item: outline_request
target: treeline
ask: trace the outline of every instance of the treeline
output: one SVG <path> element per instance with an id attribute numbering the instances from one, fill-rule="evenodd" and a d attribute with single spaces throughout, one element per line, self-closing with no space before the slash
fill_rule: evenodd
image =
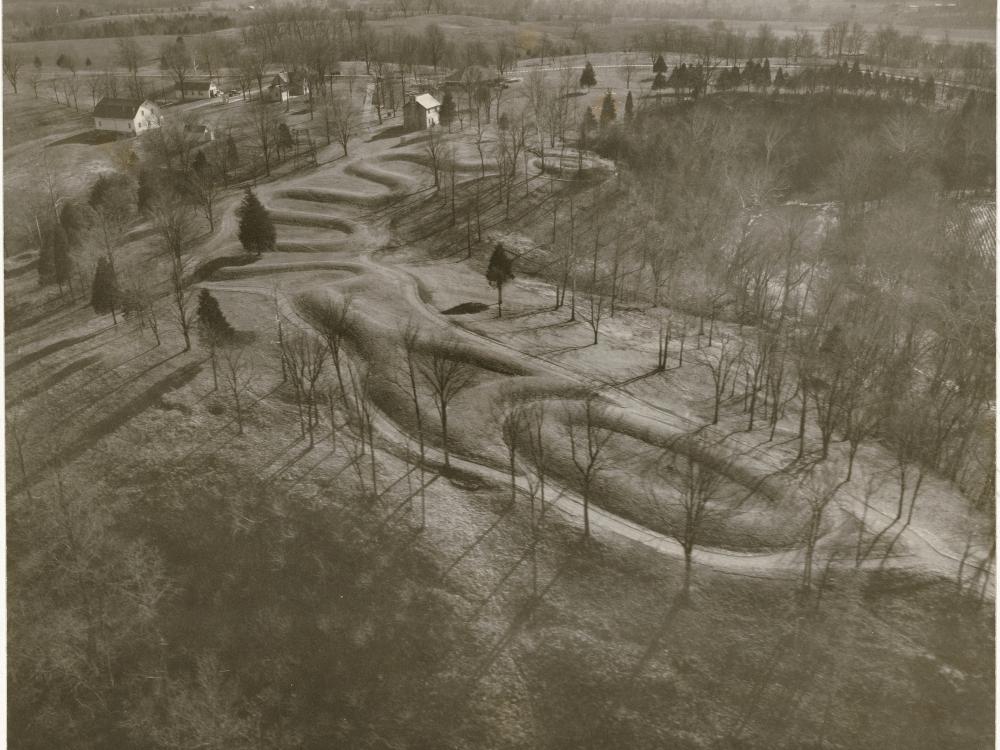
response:
<path id="1" fill-rule="evenodd" d="M 767 100 L 729 95 L 678 107 L 645 109 L 626 127 L 608 122 L 589 138 L 599 151 L 627 166 L 627 178 L 604 198 L 603 216 L 623 214 L 603 255 L 604 268 L 615 270 L 609 284 L 652 285 L 663 304 L 704 321 L 724 319 L 752 328 L 705 363 L 720 385 L 715 416 L 728 388 L 743 395 L 742 406 L 752 428 L 755 418 L 774 425 L 786 413 L 799 416 L 800 455 L 807 453 L 806 428 L 810 422 L 818 428 L 823 459 L 834 439 L 849 442 L 851 464 L 861 444 L 879 440 L 897 459 L 901 493 L 894 527 L 910 518 L 926 471 L 940 471 L 981 503 L 992 503 L 993 448 L 988 413 L 994 374 L 994 248 L 966 191 L 993 187 L 993 104 L 971 98 L 959 112 L 946 114 L 896 102 L 850 97 L 813 97 Z M 819 229 L 783 206 L 791 199 L 825 203 L 836 212 Z"/>
<path id="2" fill-rule="evenodd" d="M 665 24 L 659 28 L 631 35 L 627 43 L 631 49 L 648 51 L 652 57 L 667 52 L 697 58 L 707 66 L 719 62 L 731 65 L 742 59 L 753 58 L 782 58 L 786 63 L 819 58 L 833 58 L 840 62 L 847 58 L 869 65 L 942 69 L 960 69 L 969 74 L 990 75 L 994 68 L 992 46 L 981 42 L 955 43 L 945 40 L 933 42 L 917 34 L 902 34 L 891 26 L 881 26 L 872 32 L 862 24 L 843 21 L 831 24 L 817 37 L 806 29 L 796 29 L 790 34 L 778 36 L 767 23 L 761 24 L 754 33 L 728 27 L 723 21 L 714 21 L 705 28 L 680 24 Z"/>
<path id="3" fill-rule="evenodd" d="M 969 75 L 984 75 L 984 82 L 990 80 L 995 67 L 993 46 L 983 42 L 956 43 L 946 39 L 934 41 L 926 39 L 919 33 L 902 33 L 890 24 L 880 25 L 873 30 L 861 23 L 842 20 L 829 24 L 818 36 L 803 28 L 796 28 L 791 33 L 779 34 L 767 23 L 761 23 L 754 32 L 728 25 L 722 20 L 714 20 L 706 26 L 671 22 L 637 25 L 626 19 L 634 17 L 617 10 L 617 22 L 604 5 L 588 7 L 575 4 L 544 13 L 536 3 L 529 12 L 526 4 L 514 2 L 506 6 L 477 7 L 471 3 L 450 11 L 515 20 L 531 20 L 567 24 L 567 30 L 519 29 L 510 39 L 519 57 L 544 57 L 561 54 L 617 51 L 622 49 L 648 52 L 652 61 L 659 54 L 670 53 L 701 60 L 707 67 L 721 61 L 729 65 L 746 58 L 782 58 L 787 62 L 820 58 L 842 60 L 846 57 L 868 65 L 963 70 Z M 366 18 L 365 10 L 352 10 L 345 13 Z M 636 12 L 638 17 L 653 18 L 658 14 Z M 429 8 L 425 12 L 449 12 Z M 370 9 L 367 16 L 378 18 Z M 407 12 L 416 12 L 409 3 Z"/>
<path id="4" fill-rule="evenodd" d="M 865 184 L 872 186 L 866 200 L 878 200 L 900 188 L 898 174 L 887 168 L 894 151 L 877 149 L 881 139 L 898 130 L 899 147 L 917 148 L 924 171 L 934 179 L 935 190 L 960 194 L 994 189 L 995 142 L 993 109 L 995 97 L 970 93 L 960 108 L 945 113 L 914 106 L 923 96 L 927 84 L 899 78 L 895 87 L 886 87 L 881 97 L 854 95 L 829 83 L 801 101 L 779 96 L 777 85 L 751 84 L 742 93 L 753 91 L 774 92 L 771 98 L 763 100 L 750 96 L 739 98 L 741 91 L 724 89 L 724 101 L 743 108 L 754 107 L 764 119 L 777 118 L 782 121 L 780 129 L 783 148 L 790 149 L 792 157 L 782 164 L 782 183 L 799 197 L 815 198 L 824 183 L 821 179 L 856 141 L 870 139 L 871 158 L 866 167 L 870 172 Z M 648 153 L 650 135 L 639 128 L 609 128 L 590 136 L 599 153 L 639 166 L 649 158 L 660 164 L 665 155 Z M 662 121 L 702 107 L 687 102 L 678 107 L 666 106 L 660 100 L 648 100 L 637 112 L 643 123 Z M 715 96 L 704 99 L 706 110 L 723 106 Z M 833 131 L 839 126 L 846 129 L 841 135 Z"/>
<path id="5" fill-rule="evenodd" d="M 181 15 L 140 15 L 123 20 L 109 19 L 86 23 L 28 24 L 9 34 L 8 41 L 42 41 L 66 39 L 113 38 L 143 35 L 184 35 L 209 33 L 232 27 L 235 23 L 230 16 L 212 13 L 185 13 Z"/>

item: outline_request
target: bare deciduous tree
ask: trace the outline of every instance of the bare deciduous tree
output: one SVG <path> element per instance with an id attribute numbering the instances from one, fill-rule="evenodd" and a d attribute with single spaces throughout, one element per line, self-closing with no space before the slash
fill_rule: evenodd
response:
<path id="1" fill-rule="evenodd" d="M 138 78 L 138 72 L 142 62 L 141 50 L 135 39 L 131 37 L 121 37 L 116 42 L 116 53 L 115 58 L 116 62 L 127 70 L 131 78 L 131 94 L 134 98 L 141 99 L 143 95 L 142 88 Z"/>
<path id="2" fill-rule="evenodd" d="M 352 329 L 352 296 L 347 295 L 338 297 L 328 296 L 321 299 L 310 296 L 301 298 L 297 303 L 302 314 L 320 335 L 325 343 L 335 370 L 340 393 L 346 400 L 347 394 L 343 373 L 343 352 L 346 338 Z"/>
<path id="3" fill-rule="evenodd" d="M 696 437 L 683 439 L 656 458 L 653 470 L 656 477 L 663 484 L 649 488 L 653 503 L 668 507 L 666 522 L 671 534 L 682 546 L 685 564 L 683 592 L 686 596 L 690 589 L 693 552 L 707 526 L 718 524 L 734 510 L 722 495 L 724 476 L 707 458 L 707 442 Z"/>
<path id="4" fill-rule="evenodd" d="M 353 407 L 357 420 L 363 455 L 366 442 L 367 444 L 371 484 L 371 489 L 373 496 L 378 496 L 378 484 L 377 459 L 374 442 L 375 432 L 375 418 L 374 389 L 376 385 L 376 378 L 371 369 L 356 369 L 349 361 L 346 367 L 351 385 L 351 392 L 353 396 Z"/>
<path id="5" fill-rule="evenodd" d="M 344 156 L 347 157 L 350 140 L 356 135 L 358 128 L 358 113 L 349 95 L 335 95 L 326 97 L 323 107 L 323 113 L 327 144 L 331 143 L 331 134 L 342 147 Z"/>
<path id="6" fill-rule="evenodd" d="M 418 442 L 421 509 L 421 529 L 426 526 L 426 506 L 425 479 L 426 448 L 423 419 L 423 412 L 421 408 L 418 386 L 418 373 L 420 345 L 418 328 L 414 321 L 410 320 L 402 334 L 402 345 L 406 363 L 406 385 L 413 408 Z"/>
<path id="7" fill-rule="evenodd" d="M 201 168 L 192 169 L 188 173 L 187 184 L 190 190 L 190 195 L 197 203 L 209 225 L 209 231 L 214 232 L 216 223 L 215 218 L 216 205 L 223 192 L 225 179 L 223 171 L 209 159 Z"/>
<path id="8" fill-rule="evenodd" d="M 457 342 L 446 340 L 430 343 L 430 351 L 424 353 L 418 365 L 420 373 L 430 389 L 432 398 L 437 409 L 441 427 L 443 452 L 446 466 L 450 465 L 450 458 L 448 434 L 448 407 L 460 393 L 473 385 L 476 374 L 475 368 L 463 360 L 461 350 Z"/>
<path id="9" fill-rule="evenodd" d="M 190 351 L 191 346 L 190 334 L 194 323 L 195 311 L 191 303 L 192 297 L 192 291 L 187 283 L 186 274 L 186 262 L 179 256 L 170 255 L 171 269 L 169 279 L 172 316 L 173 321 L 184 338 L 184 352 Z"/>
<path id="10" fill-rule="evenodd" d="M 294 392 L 302 437 L 308 435 L 310 448 L 315 445 L 315 429 L 319 422 L 319 382 L 323 369 L 327 352 L 324 341 L 316 336 L 299 331 L 284 335 L 281 354 Z"/>
<path id="11" fill-rule="evenodd" d="M 227 346 L 222 349 L 223 377 L 227 392 L 232 400 L 238 427 L 238 434 L 242 435 L 244 431 L 244 418 L 246 411 L 245 396 L 251 389 L 255 376 L 253 361 L 247 351 L 246 347 L 234 346 Z"/>
<path id="12" fill-rule="evenodd" d="M 152 212 L 152 223 L 161 252 L 178 262 L 189 252 L 198 234 L 198 228 L 191 207 L 182 201 L 169 196 L 158 201 Z"/>
<path id="13" fill-rule="evenodd" d="M 804 548 L 803 571 L 801 584 L 803 592 L 810 593 L 813 583 L 813 570 L 816 547 L 823 528 L 824 516 L 829 506 L 833 501 L 844 482 L 836 478 L 834 466 L 826 463 L 819 463 L 811 466 L 804 473 L 798 486 L 799 494 L 808 506 L 808 516 L 802 537 Z"/>
<path id="14" fill-rule="evenodd" d="M 581 481 L 584 513 L 584 538 L 590 538 L 590 523 L 589 510 L 595 483 L 598 478 L 608 467 L 608 459 L 605 449 L 614 432 L 607 424 L 608 418 L 606 405 L 593 393 L 585 398 L 579 410 L 567 409 L 565 428 L 570 445 L 572 461 Z"/>
<path id="15" fill-rule="evenodd" d="M 271 160 L 278 141 L 278 115 L 268 102 L 261 99 L 247 108 L 247 114 L 251 131 L 254 137 L 256 146 L 260 150 L 264 163 L 266 176 L 270 176 Z"/>
<path id="16" fill-rule="evenodd" d="M 706 349 L 700 363 L 710 371 L 713 387 L 714 406 L 712 424 L 717 424 L 720 416 L 720 407 L 727 388 L 732 384 L 732 380 L 736 375 L 736 368 L 742 356 L 743 344 L 738 350 L 730 336 L 724 334 L 720 339 L 718 350 L 714 354 Z"/>
<path id="17" fill-rule="evenodd" d="M 434 185 L 436 191 L 440 189 L 440 179 L 445 153 L 445 139 L 438 129 L 431 129 L 428 133 L 424 145 L 424 152 L 428 160 L 427 166 L 431 173 Z"/>
<path id="18" fill-rule="evenodd" d="M 23 61 L 18 53 L 8 47 L 3 51 L 2 58 L 2 67 L 4 76 L 11 86 L 14 94 L 18 94 L 18 80 L 20 71 L 23 66 Z"/>
<path id="19" fill-rule="evenodd" d="M 121 298 L 122 310 L 126 317 L 134 316 L 140 331 L 144 331 L 148 327 L 153 334 L 157 346 L 161 345 L 160 331 L 159 327 L 160 323 L 156 310 L 155 297 L 143 274 L 139 273 L 129 276 L 121 291 Z"/>

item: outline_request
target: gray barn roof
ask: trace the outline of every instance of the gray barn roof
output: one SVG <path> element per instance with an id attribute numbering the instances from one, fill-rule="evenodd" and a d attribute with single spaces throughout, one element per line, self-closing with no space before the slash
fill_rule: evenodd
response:
<path id="1" fill-rule="evenodd" d="M 123 119 L 132 120 L 143 101 L 134 99 L 116 98 L 104 97 L 99 101 L 94 110 L 93 115 L 97 117 L 112 119 Z"/>
<path id="2" fill-rule="evenodd" d="M 441 103 L 436 100 L 432 95 L 424 93 L 413 97 L 412 101 L 419 105 L 425 109 L 432 109 L 441 106 Z"/>

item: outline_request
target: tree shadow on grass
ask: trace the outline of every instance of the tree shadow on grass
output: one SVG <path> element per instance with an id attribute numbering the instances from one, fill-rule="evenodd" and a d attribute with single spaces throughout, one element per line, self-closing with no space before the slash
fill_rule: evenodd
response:
<path id="1" fill-rule="evenodd" d="M 540 326 L 527 327 L 522 329 L 515 329 L 509 332 L 512 333 L 517 333 L 531 331 L 539 331 L 548 329 L 565 328 L 577 325 L 578 321 L 564 320 Z"/>
<path id="2" fill-rule="evenodd" d="M 680 611 L 690 604 L 688 596 L 682 589 L 670 600 L 658 626 L 644 650 L 620 684 L 616 696 L 610 697 L 597 719 L 592 733 L 595 747 L 614 747 L 613 721 L 616 711 L 626 706 L 637 683 L 644 670 L 654 659 L 663 646 L 665 638 L 671 631 Z"/>
<path id="3" fill-rule="evenodd" d="M 23 356 L 5 365 L 5 373 L 8 378 L 15 373 L 33 363 L 49 355 L 96 337 L 111 327 L 107 327 L 85 335 L 62 339 Z"/>
<path id="4" fill-rule="evenodd" d="M 441 576 L 442 581 L 479 545 L 481 541 L 487 537 L 506 517 L 513 510 L 514 506 L 508 505 L 486 529 L 445 569 Z"/>
<path id="5" fill-rule="evenodd" d="M 101 145 L 125 139 L 127 137 L 116 132 L 91 129 L 79 132 L 57 141 L 46 144 L 45 148 L 49 148 L 62 145 L 70 145 L 74 144 L 87 145 Z"/>
<path id="6" fill-rule="evenodd" d="M 369 138 L 367 142 L 374 142 L 380 140 L 396 138 L 403 136 L 409 132 L 404 125 L 396 125 L 387 127 Z"/>
<path id="7" fill-rule="evenodd" d="M 657 375 L 661 375 L 665 374 L 665 371 L 661 371 L 654 368 L 654 369 L 626 379 L 621 381 L 609 383 L 609 387 L 620 388 Z"/>
<path id="8" fill-rule="evenodd" d="M 86 413 L 90 409 L 97 410 L 97 405 L 114 394 L 132 384 L 163 365 L 185 353 L 183 352 L 176 352 L 157 361 L 131 376 L 122 380 L 116 385 L 101 394 L 90 397 L 85 404 L 69 413 L 64 419 L 68 420 L 73 419 Z M 154 384 L 149 392 L 157 392 L 158 384 Z M 91 382 L 96 382 L 101 378 L 96 378 Z"/>
<path id="9" fill-rule="evenodd" d="M 519 607 L 511 621 L 468 677 L 457 684 L 455 700 L 457 704 L 463 705 L 471 700 L 479 683 L 499 659 L 504 650 L 512 643 L 522 627 L 531 621 L 532 615 L 558 581 L 564 577 L 572 560 L 580 552 L 572 552 L 558 566 L 548 582 L 541 588 L 536 596 L 531 596 L 524 604 Z"/>
<path id="10" fill-rule="evenodd" d="M 194 379 L 201 371 L 203 362 L 197 361 L 184 365 L 153 384 L 137 397 L 126 403 L 83 431 L 78 438 L 58 448 L 57 454 L 49 458 L 45 465 L 50 467 L 69 464 L 103 438 L 114 432 L 129 420 L 135 417 L 168 392 L 182 387 Z M 39 479 L 36 472 L 32 484 Z"/>
<path id="11" fill-rule="evenodd" d="M 564 347 L 544 352 L 543 356 L 555 356 L 567 353 L 573 351 L 577 351 L 593 347 L 594 345 L 592 341 L 588 341 L 588 343 L 580 345 Z"/>

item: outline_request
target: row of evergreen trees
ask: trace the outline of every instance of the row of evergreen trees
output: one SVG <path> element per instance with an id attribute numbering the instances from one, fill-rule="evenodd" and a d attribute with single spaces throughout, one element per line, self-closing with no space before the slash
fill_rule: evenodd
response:
<path id="1" fill-rule="evenodd" d="M 714 77 L 700 64 L 689 66 L 683 62 L 667 75 L 668 67 L 661 54 L 653 64 L 654 77 L 650 88 L 655 91 L 672 89 L 679 95 L 686 92 L 696 98 L 707 90 L 710 82 L 719 91 L 729 91 L 744 86 L 761 91 L 773 86 L 776 91 L 786 90 L 791 91 L 805 90 L 811 92 L 821 89 L 835 92 L 844 91 L 856 93 L 861 91 L 933 104 L 936 97 L 936 81 L 930 74 L 923 82 L 916 76 L 908 78 L 888 75 L 884 72 L 868 70 L 862 71 L 857 60 L 849 67 L 847 61 L 825 67 L 809 67 L 796 74 L 785 72 L 780 66 L 772 78 L 769 58 L 761 61 L 748 60 L 742 69 L 736 65 L 718 72 Z M 596 75 L 591 63 L 587 62 L 580 78 L 580 87 L 591 88 L 597 84 Z"/>

